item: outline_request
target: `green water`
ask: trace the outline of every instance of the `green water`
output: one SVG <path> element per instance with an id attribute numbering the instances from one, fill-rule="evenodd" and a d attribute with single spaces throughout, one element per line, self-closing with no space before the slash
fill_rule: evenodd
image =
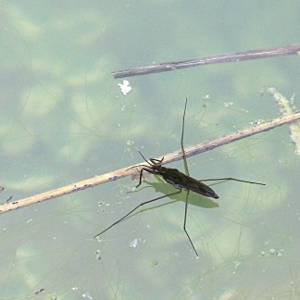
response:
<path id="1" fill-rule="evenodd" d="M 2 202 L 12 196 L 16 200 L 125 167 L 141 161 L 135 146 L 147 157 L 157 157 L 180 149 L 181 122 L 185 98 L 188 98 L 185 133 L 185 146 L 219 137 L 245 127 L 258 120 L 268 120 L 280 114 L 271 97 L 259 91 L 274 86 L 289 99 L 294 92 L 296 107 L 299 81 L 298 57 L 294 56 L 186 69 L 179 71 L 128 78 L 133 91 L 124 98 L 117 85 L 123 81 L 113 79 L 111 72 L 155 63 L 259 48 L 281 46 L 298 42 L 299 4 L 294 1 L 239 2 L 235 1 L 96 1 L 43 1 L 35 2 L 3 1 L 0 7 L 1 19 L 1 71 L 0 147 Z M 291 142 L 287 126 L 196 156 L 188 160 L 191 175 L 198 179 L 232 177 L 267 183 L 265 187 L 229 182 L 213 186 L 221 199 L 211 205 L 197 204 L 197 199 L 189 206 L 187 228 L 200 256 L 196 258 L 183 230 L 184 194 L 182 200 L 166 206 L 168 199 L 120 224 L 103 236 L 100 244 L 91 238 L 140 203 L 158 196 L 152 186 L 135 193 L 126 193 L 137 184 L 127 178 L 1 215 L 1 262 L 0 267 L 1 299 L 267 299 L 299 299 L 299 220 L 298 181 L 299 159 Z M 168 166 L 183 169 L 182 161 Z"/>

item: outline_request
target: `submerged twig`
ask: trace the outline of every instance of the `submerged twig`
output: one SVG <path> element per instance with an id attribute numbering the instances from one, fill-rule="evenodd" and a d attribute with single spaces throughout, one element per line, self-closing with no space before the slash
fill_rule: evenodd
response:
<path id="1" fill-rule="evenodd" d="M 293 112 L 293 108 L 291 106 L 293 99 L 291 99 L 291 104 L 289 100 L 288 100 L 274 88 L 270 88 L 269 87 L 268 92 L 273 98 L 279 107 L 280 110 L 283 115 L 289 114 Z M 292 122 L 289 124 L 290 136 L 292 141 L 296 146 L 296 148 L 295 153 L 299 155 L 300 155 L 300 120 Z"/>
<path id="2" fill-rule="evenodd" d="M 69 194 L 90 188 L 100 184 L 116 180 L 140 171 L 144 162 L 108 173 L 72 184 L 22 199 L 0 205 L 0 213 L 11 211 L 23 207 Z M 251 136 L 258 133 L 270 130 L 282 125 L 293 122 L 300 119 L 300 111 L 294 113 L 285 115 L 274 119 L 236 132 L 213 140 L 185 148 L 185 156 L 190 157 L 201 153 L 244 138 Z M 164 156 L 163 165 L 172 162 L 177 161 L 182 159 L 182 150 L 180 149 Z M 161 157 L 157 159 L 163 158 Z"/>
<path id="3" fill-rule="evenodd" d="M 202 65 L 222 63 L 233 62 L 237 62 L 247 60 L 257 59 L 288 55 L 295 54 L 300 50 L 300 44 L 296 44 L 294 45 L 289 45 L 281 47 L 267 48 L 252 50 L 241 52 L 237 52 L 218 55 L 197 58 L 178 61 L 167 62 L 141 67 L 112 72 L 113 78 L 121 78 L 135 76 L 174 70 Z"/>

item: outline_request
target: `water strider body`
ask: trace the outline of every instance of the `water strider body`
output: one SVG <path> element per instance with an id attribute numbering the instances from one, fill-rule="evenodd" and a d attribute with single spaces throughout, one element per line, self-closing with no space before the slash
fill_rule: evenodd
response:
<path id="1" fill-rule="evenodd" d="M 143 173 L 145 171 L 152 174 L 161 176 L 167 183 L 171 184 L 174 188 L 178 189 L 178 191 L 165 195 L 143 202 L 134 208 L 129 212 L 121 218 L 99 233 L 93 238 L 95 238 L 107 231 L 111 228 L 125 219 L 135 211 L 142 206 L 153 202 L 173 195 L 178 194 L 183 190 L 187 191 L 186 195 L 183 228 L 198 259 L 199 256 L 195 247 L 186 229 L 186 225 L 189 193 L 191 191 L 198 194 L 216 199 L 220 198 L 211 188 L 201 181 L 229 181 L 229 180 L 253 184 L 264 185 L 266 184 L 249 181 L 232 178 L 221 178 L 213 179 L 197 180 L 191 177 L 189 173 L 185 152 L 183 144 L 185 115 L 187 103 L 187 99 L 186 99 L 184 111 L 183 116 L 182 128 L 181 141 L 182 157 L 184 162 L 185 174 L 176 169 L 163 167 L 162 165 L 164 158 L 158 159 L 151 158 L 147 160 L 140 151 L 138 151 L 148 165 L 139 165 L 142 167 L 140 171 L 139 183 L 136 187 L 141 186 Z"/>
<path id="2" fill-rule="evenodd" d="M 210 197 L 216 199 L 220 198 L 219 197 L 212 188 L 206 185 L 202 182 L 191 177 L 183 173 L 176 169 L 172 168 L 167 168 L 162 166 L 163 158 L 161 160 L 150 158 L 149 161 L 143 157 L 145 161 L 149 164 L 149 167 L 145 166 L 141 169 L 140 174 L 140 178 L 139 183 L 137 187 L 141 185 L 142 173 L 146 171 L 153 174 L 161 176 L 166 182 L 170 184 L 175 188 L 181 190 L 192 191 L 195 193 L 202 195 L 206 197 Z"/>

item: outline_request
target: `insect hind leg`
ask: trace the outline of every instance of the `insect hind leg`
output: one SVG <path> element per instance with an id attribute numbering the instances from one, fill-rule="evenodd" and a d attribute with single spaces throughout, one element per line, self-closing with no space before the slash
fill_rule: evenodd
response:
<path id="1" fill-rule="evenodd" d="M 229 177 L 227 178 L 222 178 L 208 179 L 204 179 L 199 181 L 233 181 L 245 183 L 251 184 L 262 185 L 267 185 L 264 183 L 257 182 L 245 180 L 234 178 Z"/>
<path id="2" fill-rule="evenodd" d="M 187 216 L 188 204 L 189 190 L 187 190 L 186 197 L 185 207 L 184 218 L 183 228 L 190 242 L 195 253 L 197 258 L 199 257 L 198 253 L 188 233 L 186 229 L 186 222 Z"/>

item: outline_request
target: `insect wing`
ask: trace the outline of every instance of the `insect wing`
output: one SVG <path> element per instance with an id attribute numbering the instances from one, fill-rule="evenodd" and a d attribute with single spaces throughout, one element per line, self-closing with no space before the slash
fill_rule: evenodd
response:
<path id="1" fill-rule="evenodd" d="M 210 197 L 213 198 L 218 199 L 219 197 L 210 187 L 200 181 L 188 176 L 186 176 L 185 181 L 185 189 L 187 189 L 194 192 L 202 195 L 206 197 Z"/>

